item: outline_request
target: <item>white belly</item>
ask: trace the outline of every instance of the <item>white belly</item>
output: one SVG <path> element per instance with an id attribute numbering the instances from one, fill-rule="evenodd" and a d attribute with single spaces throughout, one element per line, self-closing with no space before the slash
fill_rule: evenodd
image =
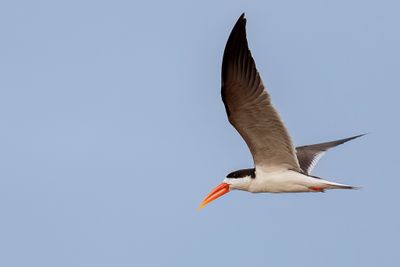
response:
<path id="1" fill-rule="evenodd" d="M 261 192 L 281 193 L 290 192 L 309 192 L 314 191 L 309 188 L 315 186 L 325 187 L 326 185 L 323 180 L 307 176 L 300 173 L 294 171 L 286 170 L 271 172 L 263 172 L 257 169 L 256 174 L 256 178 L 252 180 L 247 191 L 256 193 Z"/>

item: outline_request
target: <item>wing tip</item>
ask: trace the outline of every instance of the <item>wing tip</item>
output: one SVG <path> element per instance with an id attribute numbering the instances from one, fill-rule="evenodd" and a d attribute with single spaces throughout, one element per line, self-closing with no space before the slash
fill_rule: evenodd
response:
<path id="1" fill-rule="evenodd" d="M 238 19 L 233 27 L 230 35 L 235 35 L 233 34 L 239 31 L 244 31 L 245 34 L 245 28 L 247 20 L 245 17 L 245 13 L 243 12 Z"/>
<path id="2" fill-rule="evenodd" d="M 241 25 L 245 26 L 247 21 L 246 16 L 245 18 L 245 13 L 243 12 L 238 19 L 234 27 L 235 29 L 236 27 L 236 25 Z"/>
<path id="3" fill-rule="evenodd" d="M 360 134 L 346 138 L 345 138 L 337 141 L 342 141 L 337 145 L 343 144 L 349 141 L 365 136 L 366 135 L 370 133 L 363 133 L 361 134 Z"/>
<path id="4" fill-rule="evenodd" d="M 359 134 L 351 137 L 350 138 L 354 139 L 367 135 L 371 133 L 368 132 L 366 133 Z"/>
<path id="5" fill-rule="evenodd" d="M 231 57 L 236 57 L 240 48 L 240 45 L 244 45 L 247 49 L 248 45 L 247 46 L 246 28 L 246 22 L 245 13 L 243 12 L 238 19 L 234 25 L 231 31 L 226 44 L 225 47 L 223 59 L 223 71 L 226 64 L 225 60 L 226 61 Z"/>

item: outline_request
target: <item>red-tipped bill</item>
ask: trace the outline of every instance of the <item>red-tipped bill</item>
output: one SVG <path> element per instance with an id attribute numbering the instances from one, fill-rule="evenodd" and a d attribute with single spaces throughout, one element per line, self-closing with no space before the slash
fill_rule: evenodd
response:
<path id="1" fill-rule="evenodd" d="M 221 183 L 210 192 L 202 202 L 199 206 L 198 209 L 199 210 L 214 200 L 229 192 L 230 191 L 229 186 L 229 184 L 225 183 Z"/>

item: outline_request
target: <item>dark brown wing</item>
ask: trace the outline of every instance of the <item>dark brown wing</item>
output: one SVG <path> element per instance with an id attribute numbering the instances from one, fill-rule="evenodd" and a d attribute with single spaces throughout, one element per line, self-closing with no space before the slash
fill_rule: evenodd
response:
<path id="1" fill-rule="evenodd" d="M 328 149 L 332 148 L 357 138 L 366 135 L 364 134 L 351 137 L 334 141 L 316 144 L 297 147 L 296 152 L 297 156 L 300 166 L 304 173 L 309 174 L 315 166 L 319 160 Z"/>
<path id="2" fill-rule="evenodd" d="M 247 144 L 253 157 L 256 167 L 261 167 L 269 169 L 278 168 L 292 169 L 297 171 L 301 171 L 290 137 L 278 114 L 272 105 L 268 94 L 265 89 L 248 46 L 245 27 L 246 21 L 243 13 L 235 25 L 230 35 L 225 48 L 222 66 L 222 88 L 221 93 L 222 97 L 230 123 L 236 128 Z"/>

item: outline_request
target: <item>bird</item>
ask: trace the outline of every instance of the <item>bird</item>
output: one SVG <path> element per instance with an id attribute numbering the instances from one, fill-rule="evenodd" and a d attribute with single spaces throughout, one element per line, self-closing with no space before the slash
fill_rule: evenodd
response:
<path id="1" fill-rule="evenodd" d="M 233 28 L 227 41 L 223 55 L 221 77 L 221 95 L 229 121 L 245 141 L 251 153 L 254 164 L 254 168 L 242 169 L 230 173 L 224 178 L 222 183 L 215 187 L 204 199 L 197 209 L 201 209 L 216 199 L 233 190 L 240 190 L 255 193 L 286 193 L 309 192 L 323 192 L 328 189 L 358 189 L 358 187 L 329 181 L 310 174 L 321 157 L 327 150 L 365 135 L 362 134 L 334 141 L 298 147 L 294 147 L 288 131 L 276 110 L 271 103 L 271 99 L 263 83 L 248 45 L 246 34 L 246 20 L 244 12 L 239 18 Z"/>

